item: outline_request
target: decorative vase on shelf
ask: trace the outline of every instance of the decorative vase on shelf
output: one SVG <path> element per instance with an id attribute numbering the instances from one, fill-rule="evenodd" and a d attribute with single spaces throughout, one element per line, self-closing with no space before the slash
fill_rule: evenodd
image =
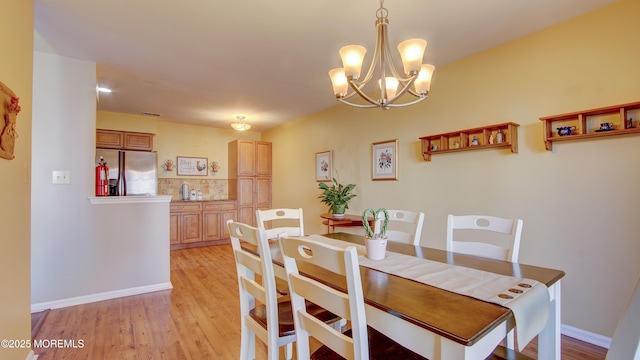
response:
<path id="1" fill-rule="evenodd" d="M 367 209 L 363 212 L 362 221 L 366 233 L 365 240 L 366 257 L 373 260 L 380 260 L 385 258 L 387 242 L 386 232 L 389 222 L 389 214 L 386 209 L 381 208 L 376 210 L 372 209 Z M 381 226 L 374 226 L 376 232 L 373 231 L 369 223 L 369 215 L 373 216 L 373 220 L 376 224 L 380 221 L 382 221 Z"/>

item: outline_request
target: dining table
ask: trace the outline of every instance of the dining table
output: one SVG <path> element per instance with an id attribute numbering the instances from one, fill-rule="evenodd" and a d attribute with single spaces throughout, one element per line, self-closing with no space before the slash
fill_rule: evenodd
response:
<path id="1" fill-rule="evenodd" d="M 471 296 L 444 289 L 366 266 L 361 263 L 360 268 L 363 293 L 365 300 L 367 324 L 409 349 L 431 360 L 486 359 L 516 325 L 514 313 L 510 308 L 492 302 L 480 300 Z M 530 279 L 546 286 L 549 296 L 548 317 L 538 335 L 538 359 L 560 359 L 561 281 L 565 274 L 561 270 L 496 260 L 482 257 L 449 252 L 439 249 L 394 242 L 388 239 L 386 253 L 394 253 L 439 263 L 522 279 Z M 346 284 L 344 278 L 327 270 L 307 264 L 300 264 L 300 271 L 327 285 L 346 292 Z M 364 236 L 338 232 L 311 236 L 315 240 L 322 239 L 347 246 L 363 246 Z M 278 243 L 274 241 L 269 246 L 276 269 L 276 276 L 284 276 L 282 257 Z"/>

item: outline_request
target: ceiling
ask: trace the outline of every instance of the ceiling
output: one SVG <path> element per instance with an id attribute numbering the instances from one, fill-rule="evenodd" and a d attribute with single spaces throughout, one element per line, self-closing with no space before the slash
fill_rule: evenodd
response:
<path id="1" fill-rule="evenodd" d="M 347 44 L 360 44 L 369 49 L 362 69 L 368 66 L 375 42 L 375 14 L 380 2 L 373 0 L 234 0 L 230 1 L 196 0 L 175 1 L 167 0 L 35 0 L 35 50 L 98 63 L 98 85 L 111 88 L 114 92 L 100 95 L 98 110 L 140 115 L 144 112 L 160 114 L 162 120 L 229 129 L 236 115 L 244 115 L 254 131 L 264 131 L 336 105 L 327 71 L 341 65 L 338 49 Z M 387 0 L 384 5 L 389 11 L 389 39 L 393 52 L 398 43 L 409 38 L 425 38 L 428 43 L 424 62 L 436 65 L 432 90 L 437 91 L 437 67 L 609 4 L 616 0 Z"/>

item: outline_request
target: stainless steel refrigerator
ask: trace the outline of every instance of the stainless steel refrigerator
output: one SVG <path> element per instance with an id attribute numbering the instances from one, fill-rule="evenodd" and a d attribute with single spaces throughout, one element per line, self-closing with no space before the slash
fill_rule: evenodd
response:
<path id="1" fill-rule="evenodd" d="M 96 165 L 100 160 L 101 155 L 106 162 L 109 169 L 109 196 L 153 196 L 157 195 L 158 182 L 157 175 L 157 153 L 153 152 L 98 149 L 96 151 Z"/>

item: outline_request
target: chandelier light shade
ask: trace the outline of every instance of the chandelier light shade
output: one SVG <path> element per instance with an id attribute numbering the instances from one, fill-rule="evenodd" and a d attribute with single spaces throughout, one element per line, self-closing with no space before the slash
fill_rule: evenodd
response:
<path id="1" fill-rule="evenodd" d="M 428 42 L 422 39 L 410 39 L 402 42 L 397 46 L 401 57 L 403 72 L 399 72 L 397 66 L 393 61 L 389 47 L 387 28 L 389 23 L 387 10 L 383 5 L 385 0 L 380 0 L 380 8 L 376 11 L 377 19 L 376 23 L 377 33 L 376 46 L 371 64 L 365 76 L 361 79 L 361 70 L 367 48 L 357 45 L 350 45 L 340 48 L 339 53 L 342 60 L 343 68 L 337 68 L 329 71 L 334 93 L 337 100 L 348 105 L 365 108 L 378 107 L 385 110 L 392 107 L 408 106 L 419 102 L 427 98 L 430 89 L 431 79 L 435 66 L 428 64 L 422 64 L 423 56 Z M 380 93 L 379 99 L 374 99 L 365 93 L 364 86 L 375 77 Z M 366 104 L 353 103 L 348 100 L 356 95 L 365 100 Z M 398 102 L 407 93 L 413 96 L 410 101 Z M 352 92 L 348 93 L 350 87 Z"/>
<path id="2" fill-rule="evenodd" d="M 238 131 L 245 131 L 250 129 L 251 125 L 245 123 L 244 120 L 247 118 L 244 116 L 236 116 L 237 121 L 231 124 L 232 128 Z"/>

